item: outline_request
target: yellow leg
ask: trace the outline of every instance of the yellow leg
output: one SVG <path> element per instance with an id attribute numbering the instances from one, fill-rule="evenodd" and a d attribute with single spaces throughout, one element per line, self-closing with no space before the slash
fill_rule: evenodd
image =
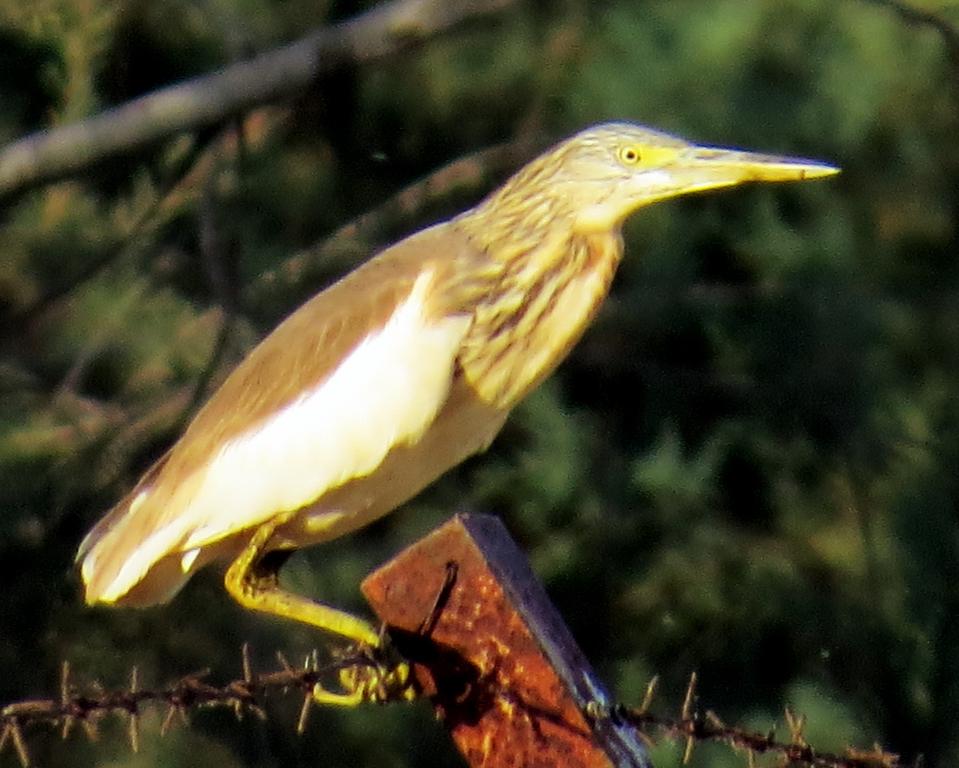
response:
<path id="1" fill-rule="evenodd" d="M 340 670 L 339 679 L 346 692 L 340 693 L 328 691 L 317 685 L 312 694 L 318 703 L 352 706 L 369 701 L 408 700 L 414 697 L 408 664 L 402 661 L 386 664 L 382 635 L 368 622 L 352 615 L 282 589 L 278 582 L 278 569 L 284 558 L 277 558 L 278 552 L 269 552 L 268 545 L 276 529 L 289 520 L 293 513 L 278 516 L 257 529 L 247 546 L 231 564 L 225 576 L 225 586 L 233 598 L 246 608 L 298 621 L 352 640 L 365 650 L 366 660 Z"/>

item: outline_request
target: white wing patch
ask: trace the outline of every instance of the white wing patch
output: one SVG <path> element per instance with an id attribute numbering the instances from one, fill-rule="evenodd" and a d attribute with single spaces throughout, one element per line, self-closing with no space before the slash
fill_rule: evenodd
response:
<path id="1" fill-rule="evenodd" d="M 187 571 L 201 548 L 240 530 L 261 524 L 277 513 L 305 507 L 330 490 L 351 479 L 372 473 L 394 445 L 415 443 L 432 422 L 448 396 L 456 356 L 471 319 L 463 315 L 436 320 L 425 317 L 425 302 L 433 274 L 427 271 L 417 279 L 410 294 L 380 330 L 367 336 L 343 361 L 324 382 L 255 427 L 228 442 L 210 462 L 197 483 L 185 483 L 193 492 L 173 495 L 172 504 L 180 507 L 166 527 L 157 530 L 136 548 L 100 599 L 114 601 L 132 588 L 160 558 L 173 551 L 185 553 L 180 564 Z"/>

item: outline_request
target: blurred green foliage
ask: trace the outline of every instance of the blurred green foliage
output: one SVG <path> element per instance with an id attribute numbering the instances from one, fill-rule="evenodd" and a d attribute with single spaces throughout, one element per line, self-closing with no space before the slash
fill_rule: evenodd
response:
<path id="1" fill-rule="evenodd" d="M 637 214 L 627 227 L 627 258 L 604 312 L 558 374 L 521 406 L 491 450 L 449 475 L 401 512 L 357 535 L 297 556 L 284 576 L 298 588 L 362 611 L 356 587 L 363 574 L 458 509 L 496 511 L 519 539 L 586 652 L 624 702 L 638 702 L 652 673 L 663 676 L 665 702 L 677 703 L 689 672 L 699 671 L 703 702 L 728 721 L 768 730 L 786 703 L 807 715 L 816 747 L 873 744 L 947 766 L 959 759 L 959 83 L 940 35 L 866 0 L 528 0 L 500 16 L 382 63 L 329 76 L 308 93 L 268 111 L 243 152 L 219 152 L 214 133 L 183 137 L 111 160 L 73 179 L 7 200 L 0 212 L 0 554 L 6 576 L 0 606 L 0 702 L 54 692 L 60 660 L 109 686 L 122 684 L 134 663 L 156 683 L 208 665 L 223 677 L 237 674 L 241 641 L 250 640 L 264 664 L 276 647 L 302 653 L 317 641 L 309 632 L 243 613 L 220 592 L 217 573 L 203 573 L 170 606 L 139 612 L 84 608 L 71 558 L 84 531 L 172 439 L 202 395 L 289 306 L 236 307 L 242 285 L 422 175 L 468 151 L 521 135 L 560 137 L 605 118 L 633 119 L 698 140 L 822 158 L 843 166 L 843 175 L 826 183 L 750 189 L 672 202 Z M 294 0 L 0 0 L 0 142 L 79 118 L 157 87 L 267 48 L 370 3 Z M 306 737 L 294 737 L 295 702 L 277 704 L 265 725 L 209 713 L 160 741 L 147 722 L 143 755 L 129 755 L 120 723 L 107 725 L 99 743 L 30 738 L 38 765 L 290 765 L 451 766 L 461 764 L 425 706 L 315 713 Z M 739 765 L 742 758 L 716 748 L 698 752 L 694 765 Z M 428 223 L 437 211 L 413 211 L 396 237 Z M 679 763 L 680 753 L 665 745 L 655 752 L 658 768 Z M 920 4 L 959 25 L 955 3 Z M 211 263 L 203 232 L 212 225 L 218 245 Z M 349 254 L 329 266 L 329 280 L 353 263 Z"/>

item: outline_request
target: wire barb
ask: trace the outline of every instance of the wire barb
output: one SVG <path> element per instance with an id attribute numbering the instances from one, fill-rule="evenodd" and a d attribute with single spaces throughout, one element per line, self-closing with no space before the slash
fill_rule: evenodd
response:
<path id="1" fill-rule="evenodd" d="M 17 755 L 20 763 L 23 768 L 29 768 L 31 765 L 30 757 L 22 734 L 22 730 L 19 722 L 15 718 L 6 723 L 0 735 L 0 754 L 8 743 L 12 744 L 13 748 Z"/>
<path id="2" fill-rule="evenodd" d="M 71 694 L 70 675 L 70 661 L 64 660 L 61 667 L 60 688 L 60 701 L 61 707 L 66 708 L 69 702 Z M 70 715 L 65 715 L 63 719 L 61 730 L 61 737 L 64 741 L 69 736 L 76 721 L 76 719 Z"/>
<path id="3" fill-rule="evenodd" d="M 797 715 L 787 706 L 784 711 L 787 727 L 790 732 L 790 742 L 798 747 L 802 748 L 808 746 L 803 733 L 806 723 L 806 716 L 802 714 Z"/>
<path id="4" fill-rule="evenodd" d="M 131 671 L 129 691 L 132 705 L 128 711 L 128 736 L 130 741 L 131 749 L 134 753 L 138 753 L 140 744 L 139 733 L 139 709 L 136 698 L 139 688 L 139 674 L 138 667 L 134 666 Z"/>
<path id="5" fill-rule="evenodd" d="M 643 700 L 640 706 L 639 711 L 644 714 L 648 711 L 652 704 L 659 681 L 659 675 L 654 675 L 649 681 L 647 685 Z"/>
<path id="6" fill-rule="evenodd" d="M 693 707 L 695 699 L 695 690 L 697 679 L 696 671 L 690 674 L 689 681 L 687 687 L 681 712 L 681 719 L 686 721 L 691 719 L 693 712 Z"/>

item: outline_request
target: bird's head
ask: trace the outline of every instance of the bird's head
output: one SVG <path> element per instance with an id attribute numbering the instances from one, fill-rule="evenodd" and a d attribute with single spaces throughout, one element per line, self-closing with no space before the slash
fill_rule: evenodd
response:
<path id="1" fill-rule="evenodd" d="M 574 220 L 574 228 L 580 232 L 605 231 L 618 227 L 631 212 L 645 205 L 680 195 L 750 182 L 794 181 L 828 176 L 838 172 L 837 168 L 817 161 L 697 145 L 667 134 L 630 123 L 617 122 L 597 125 L 574 135 L 541 158 L 544 162 L 537 175 L 550 189 L 550 194 L 563 198 Z"/>

